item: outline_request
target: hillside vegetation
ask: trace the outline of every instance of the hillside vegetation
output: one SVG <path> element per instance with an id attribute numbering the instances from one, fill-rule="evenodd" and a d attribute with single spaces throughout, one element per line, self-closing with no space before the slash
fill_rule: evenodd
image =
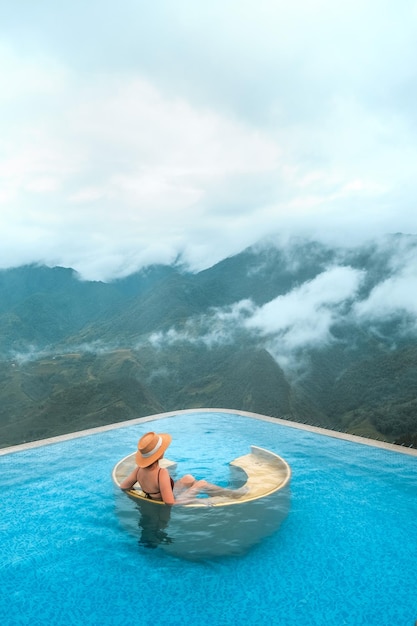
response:
<path id="1" fill-rule="evenodd" d="M 30 266 L 0 271 L 0 446 L 5 446 L 166 411 L 205 407 L 219 407 L 250 411 L 399 443 L 417 446 L 417 336 L 415 319 L 400 307 L 387 315 L 355 315 L 355 304 L 366 301 L 385 280 L 395 277 L 398 250 L 404 249 L 404 259 L 415 259 L 416 239 L 396 236 L 379 245 L 340 251 L 312 242 L 297 242 L 284 250 L 271 245 L 253 247 L 202 272 L 192 273 L 181 267 L 150 267 L 124 279 L 106 283 L 81 281 L 71 269 Z M 361 278 L 357 291 L 336 302 L 330 286 L 327 301 L 318 290 L 314 312 L 303 319 L 303 305 L 308 309 L 316 279 L 335 267 L 347 268 Z M 328 330 L 323 334 L 323 320 L 328 319 Z M 264 327 L 253 325 L 252 320 L 262 320 Z"/>

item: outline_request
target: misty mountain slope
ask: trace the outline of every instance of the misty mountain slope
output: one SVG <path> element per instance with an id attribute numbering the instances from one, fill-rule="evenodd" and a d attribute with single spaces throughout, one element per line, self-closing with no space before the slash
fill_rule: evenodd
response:
<path id="1" fill-rule="evenodd" d="M 234 257 L 226 259 L 206 270 L 192 274 L 180 268 L 173 269 L 154 284 L 152 289 L 142 291 L 124 303 L 123 309 L 83 327 L 82 331 L 70 337 L 70 343 L 85 343 L 98 341 L 111 342 L 116 338 L 127 348 L 144 335 L 157 331 L 166 331 L 171 328 L 179 330 L 193 317 L 210 315 L 215 308 L 223 308 L 247 300 L 259 307 L 279 297 L 283 297 L 296 289 L 306 285 L 333 267 L 347 267 L 362 274 L 356 298 L 365 300 L 379 282 L 387 280 L 393 273 L 393 254 L 401 244 L 396 245 L 397 237 L 388 238 L 387 248 L 374 244 L 351 250 L 331 249 L 319 243 L 298 241 L 290 249 L 278 250 L 273 246 L 261 245 L 249 248 Z M 409 249 L 417 250 L 417 238 L 412 238 Z M 336 331 L 342 334 L 346 321 Z M 117 282 L 124 285 L 126 279 Z M 358 326 L 355 332 L 362 332 Z"/>
<path id="2" fill-rule="evenodd" d="M 384 352 L 376 356 L 352 364 L 339 378 L 332 392 L 335 406 L 335 412 L 340 415 L 342 424 L 354 419 L 366 418 L 373 428 L 384 436 L 397 437 L 404 433 L 417 432 L 417 342 L 412 346 L 389 352 Z"/>
<path id="3" fill-rule="evenodd" d="M 267 351 L 254 347 L 249 344 L 242 345 L 207 347 L 179 343 L 174 346 L 160 348 L 157 352 L 149 353 L 147 361 L 142 361 L 150 375 L 146 378 L 146 383 L 157 398 L 165 397 L 166 411 L 173 408 L 222 407 L 254 411 L 256 407 L 261 407 L 264 414 L 276 416 L 289 415 L 290 411 L 289 396 L 290 391 L 289 386 L 281 369 Z"/>
<path id="4" fill-rule="evenodd" d="M 29 265 L 6 270 L 0 270 L 0 313 L 11 309 L 36 293 L 52 293 L 56 294 L 61 293 L 69 293 L 72 291 L 74 296 L 77 286 L 81 285 L 76 277 L 76 272 L 71 269 L 59 267 L 51 268 L 35 265 Z"/>
<path id="5" fill-rule="evenodd" d="M 131 302 L 157 288 L 158 284 L 167 280 L 169 276 L 177 274 L 175 269 L 157 266 L 153 266 L 126 278 L 109 283 L 81 281 L 73 270 L 62 268 L 50 268 L 35 266 L 29 266 L 21 268 L 0 271 L 0 352 L 27 350 L 28 346 L 35 350 L 42 350 L 48 346 L 62 342 L 92 324 L 100 325 L 114 316 L 117 320 L 129 307 Z M 82 340 L 82 333 L 78 341 Z"/>
<path id="6" fill-rule="evenodd" d="M 354 248 L 332 248 L 322 243 L 300 239 L 293 239 L 290 244 L 279 248 L 270 241 L 266 240 L 248 248 L 235 256 L 223 260 L 211 267 L 194 275 L 193 279 L 210 297 L 211 306 L 223 306 L 250 297 L 258 306 L 290 291 L 296 286 L 310 281 L 330 267 L 338 265 L 351 267 L 360 270 L 366 270 L 366 276 L 360 291 L 361 296 L 367 295 L 374 285 L 386 278 L 393 272 L 392 259 L 401 247 L 405 247 L 405 253 L 409 254 L 414 250 L 417 255 L 417 236 L 392 235 L 378 242 L 374 242 Z"/>
<path id="7" fill-rule="evenodd" d="M 335 253 L 318 244 L 300 244 L 289 256 L 274 248 L 250 248 L 235 257 L 227 259 L 204 271 L 193 274 L 180 269 L 175 270 L 163 277 L 153 289 L 139 293 L 126 302 L 124 310 L 108 315 L 104 320 L 85 325 L 82 330 L 68 338 L 66 343 L 112 342 L 115 338 L 127 347 L 145 335 L 158 331 L 165 331 L 175 327 L 179 331 L 186 322 L 196 316 L 210 314 L 213 308 L 227 306 L 248 298 L 259 304 L 264 303 L 291 290 L 295 286 L 313 278 L 323 271 L 335 258 Z M 120 286 L 124 284 L 125 280 L 117 282 Z M 298 254 L 300 258 L 294 261 Z"/>
<path id="8" fill-rule="evenodd" d="M 21 363 L 2 364 L 0 371 L 0 396 L 3 401 L 0 411 L 0 441 L 3 446 L 153 414 L 166 411 L 209 406 L 249 410 L 262 409 L 263 414 L 282 415 L 289 410 L 289 387 L 281 370 L 267 352 L 247 348 L 233 350 L 200 348 L 192 350 L 187 345 L 154 351 L 147 349 L 137 351 L 117 350 L 101 354 L 87 353 L 73 353 Z"/>
<path id="9" fill-rule="evenodd" d="M 331 248 L 318 243 L 298 240 L 282 247 L 264 242 L 195 275 L 180 266 L 153 266 L 111 283 L 81 282 L 71 270 L 30 267 L 0 272 L 0 445 L 161 412 L 196 407 L 220 407 L 252 411 L 411 445 L 417 437 L 417 307 L 413 289 L 417 274 L 417 237 L 395 236 L 353 249 Z"/>
<path id="10" fill-rule="evenodd" d="M 192 274 L 180 268 L 153 266 L 126 278 L 109 283 L 80 281 L 72 270 L 31 266 L 0 272 L 0 345 L 0 350 L 23 349 L 27 343 L 39 349 L 54 343 L 122 342 L 127 346 L 142 335 L 180 325 L 191 317 L 208 311 L 214 307 L 223 307 L 249 298 L 259 306 L 308 282 L 334 264 L 348 265 L 359 269 L 368 268 L 360 293 L 364 298 L 378 281 L 388 277 L 392 271 L 390 267 L 393 249 L 398 238 L 392 237 L 387 249 L 373 245 L 352 250 L 331 249 L 315 242 L 296 241 L 292 246 L 283 250 L 265 244 L 249 248 L 241 253 L 197 274 Z M 12 288 L 16 281 L 16 293 Z"/>
<path id="11" fill-rule="evenodd" d="M 57 393 L 48 398 L 41 406 L 41 410 L 23 414 L 20 420 L 20 426 L 24 425 L 25 441 L 29 441 L 99 426 L 160 412 L 161 407 L 136 380 L 125 378 L 112 381 L 94 382 L 90 381 L 72 386 L 67 386 Z M 5 445 L 12 445 L 21 441 L 21 437 L 12 436 L 13 430 L 16 434 L 16 422 L 6 430 L 0 427 L 0 436 Z"/>
<path id="12" fill-rule="evenodd" d="M 323 245 L 313 242 L 300 241 L 294 242 L 292 249 L 278 249 L 267 242 L 248 248 L 235 256 L 224 259 L 214 266 L 195 275 L 194 280 L 210 297 L 211 306 L 222 306 L 250 298 L 258 305 L 263 304 L 274 298 L 291 290 L 296 285 L 312 279 L 336 259 L 335 252 Z"/>
<path id="13" fill-rule="evenodd" d="M 179 268 L 167 268 L 153 266 L 126 278 L 109 283 L 80 281 L 72 270 L 31 266 L 0 272 L 0 300 L 4 313 L 0 317 L 0 349 L 4 351 L 12 346 L 16 350 L 24 349 L 25 344 L 33 344 L 34 348 L 42 349 L 54 342 L 81 343 L 98 341 L 111 342 L 116 339 L 126 345 L 144 334 L 181 324 L 192 316 L 200 314 L 215 306 L 222 306 L 250 297 L 255 301 L 261 303 L 289 290 L 292 286 L 316 275 L 333 257 L 327 249 L 321 246 L 309 244 L 299 250 L 301 257 L 309 260 L 306 266 L 290 260 L 291 268 L 285 255 L 274 248 L 256 250 L 251 248 L 206 270 L 194 275 Z M 14 281 L 18 286 L 12 298 Z"/>
<path id="14" fill-rule="evenodd" d="M 79 281 L 75 272 L 61 268 L 49 268 L 33 266 L 0 272 L 0 351 L 25 350 L 30 345 L 40 349 L 50 344 L 57 343 L 69 334 L 77 331 L 89 322 L 118 309 L 119 298 L 114 286 L 101 283 L 87 283 Z M 15 283 L 16 290 L 12 291 Z"/>
<path id="15" fill-rule="evenodd" d="M 142 336 L 158 330 L 166 330 L 176 325 L 180 325 L 190 317 L 199 313 L 209 306 L 209 302 L 203 291 L 194 285 L 187 274 L 174 273 L 163 280 L 153 289 L 130 300 L 122 311 L 116 315 L 110 317 L 98 324 L 90 325 L 77 335 L 70 339 L 75 342 L 80 341 L 86 342 L 98 340 L 111 343 L 116 339 L 126 345 L 132 345 Z"/>
<path id="16" fill-rule="evenodd" d="M 0 441 L 2 446 L 111 423 L 159 412 L 163 410 L 161 405 L 146 386 L 139 381 L 144 372 L 141 364 L 131 352 L 116 351 L 101 356 L 90 353 L 75 353 L 41 359 L 24 363 L 2 363 L 0 370 L 0 396 L 3 401 L 0 408 Z"/>

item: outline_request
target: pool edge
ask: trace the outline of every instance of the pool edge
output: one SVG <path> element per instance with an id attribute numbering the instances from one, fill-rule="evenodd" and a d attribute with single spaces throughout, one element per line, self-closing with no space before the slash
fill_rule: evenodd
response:
<path id="1" fill-rule="evenodd" d="M 311 425 L 295 422 L 283 419 L 235 409 L 215 408 L 198 408 L 194 409 L 186 409 L 161 413 L 156 414 L 83 430 L 25 443 L 3 448 L 0 448 L 0 456 L 12 453 L 70 440 L 90 435 L 135 425 L 164 418 L 190 413 L 208 413 L 217 412 L 233 414 L 245 416 L 297 429 L 356 443 L 388 450 L 417 457 L 417 449 L 349 434 Z"/>

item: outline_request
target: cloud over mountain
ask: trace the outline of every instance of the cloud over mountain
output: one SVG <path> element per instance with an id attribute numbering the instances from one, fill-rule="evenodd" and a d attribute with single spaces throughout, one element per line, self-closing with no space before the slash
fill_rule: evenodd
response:
<path id="1" fill-rule="evenodd" d="M 184 407 L 221 406 L 253 411 L 347 430 L 373 437 L 384 436 L 410 443 L 415 442 L 415 393 L 417 342 L 417 313 L 413 299 L 417 248 L 415 237 L 397 236 L 356 248 L 329 248 L 317 242 L 296 240 L 281 248 L 264 242 L 197 274 L 179 265 L 168 267 L 155 266 L 112 283 L 83 282 L 71 269 L 30 266 L 0 272 L 0 391 L 2 402 L 0 430 L 13 442 L 25 432 L 30 438 L 93 425 Z"/>
<path id="2" fill-rule="evenodd" d="M 46 0 L 42 3 L 6 4 L 0 25 L 0 62 L 2 69 L 0 132 L 3 150 L 0 159 L 0 268 L 38 262 L 75 268 L 86 279 L 108 280 L 127 275 L 151 263 L 170 263 L 179 258 L 193 270 L 206 268 L 271 234 L 299 235 L 348 244 L 389 232 L 417 233 L 415 69 L 417 18 L 414 4 L 350 0 L 312 2 L 275 0 L 198 4 L 189 0 L 144 4 L 128 0 L 123 3 L 73 0 L 69 5 Z"/>
<path id="3" fill-rule="evenodd" d="M 417 330 L 417 308 L 415 294 L 417 286 L 417 248 L 413 238 L 381 239 L 370 248 L 374 260 L 365 267 L 357 260 L 350 266 L 352 252 L 339 248 L 335 255 L 335 260 L 312 278 L 301 282 L 296 279 L 287 291 L 262 304 L 256 304 L 253 298 L 246 298 L 221 307 L 212 307 L 203 314 L 190 317 L 179 327 L 157 332 L 149 337 L 153 346 L 161 346 L 184 342 L 207 346 L 224 345 L 236 342 L 241 334 L 266 347 L 280 365 L 286 370 L 299 369 L 306 366 L 303 353 L 312 349 L 322 349 L 341 341 L 338 328 L 359 328 L 364 324 L 379 334 L 378 327 L 395 319 L 399 325 L 399 332 L 413 336 Z M 297 275 L 307 263 L 317 263 L 313 255 L 309 260 L 307 247 L 302 249 L 302 254 L 297 257 L 294 247 L 288 246 L 280 249 L 287 270 Z M 250 268 L 250 274 L 264 281 L 271 270 L 267 260 Z M 356 253 L 360 259 L 362 253 L 359 248 Z"/>

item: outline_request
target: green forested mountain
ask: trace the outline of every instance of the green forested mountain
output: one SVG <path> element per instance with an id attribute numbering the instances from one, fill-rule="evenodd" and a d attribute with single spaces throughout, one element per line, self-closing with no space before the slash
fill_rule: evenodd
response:
<path id="1" fill-rule="evenodd" d="M 357 249 L 334 249 L 315 242 L 296 241 L 284 247 L 264 243 L 195 274 L 180 266 L 152 266 L 126 278 L 106 283 L 82 281 L 72 269 L 30 266 L 0 271 L 0 446 L 8 445 L 165 411 L 202 407 L 220 407 L 252 411 L 409 445 L 417 445 L 417 310 L 406 288 L 416 268 L 417 238 L 396 235 Z"/>

